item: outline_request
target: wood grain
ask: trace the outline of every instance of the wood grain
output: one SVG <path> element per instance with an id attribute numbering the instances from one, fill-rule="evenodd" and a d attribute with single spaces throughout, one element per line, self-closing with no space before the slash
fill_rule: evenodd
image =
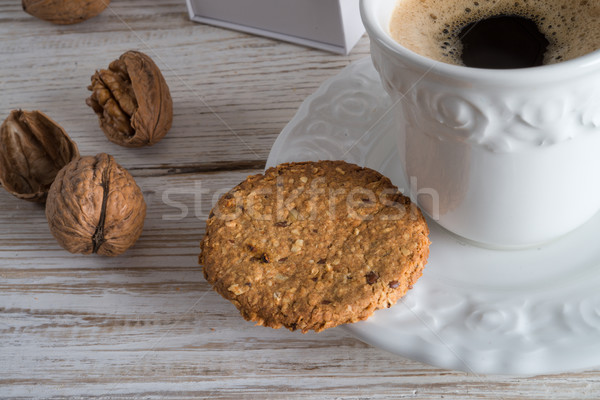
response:
<path id="1" fill-rule="evenodd" d="M 250 174 L 261 172 L 273 141 L 306 96 L 350 62 L 368 55 L 368 40 L 366 36 L 348 57 L 189 22 L 183 0 L 112 0 L 111 7 L 98 17 L 75 26 L 55 26 L 24 14 L 17 0 L 0 2 L 0 116 L 15 108 L 42 110 L 61 123 L 79 145 L 82 154 L 110 153 L 137 178 L 149 207 L 143 235 L 134 248 L 119 258 L 87 257 L 65 253 L 50 235 L 42 208 L 0 192 L 0 398 L 162 398 L 277 399 L 286 398 L 387 399 L 391 398 L 480 399 L 599 398 L 600 371 L 527 378 L 480 376 L 438 369 L 384 352 L 353 339 L 342 327 L 316 334 L 302 334 L 257 327 L 243 321 L 234 307 L 209 288 L 196 261 L 206 216 L 217 197 Z M 85 104 L 90 75 L 130 48 L 141 50 L 153 57 L 166 77 L 174 99 L 174 126 L 165 139 L 152 148 L 126 149 L 108 142 L 100 130 L 95 115 Z"/>
<path id="2" fill-rule="evenodd" d="M 10 110 L 16 108 L 43 110 L 61 124 L 79 145 L 83 154 L 107 150 L 118 159 L 127 158 L 129 167 L 143 168 L 192 166 L 199 168 L 223 167 L 227 162 L 258 165 L 266 159 L 271 145 L 282 128 L 289 121 L 304 98 L 313 92 L 321 83 L 351 61 L 368 55 L 368 42 L 364 39 L 348 58 L 281 42 L 189 22 L 183 0 L 165 1 L 136 1 L 134 7 L 125 1 L 114 1 L 105 13 L 81 24 L 70 26 L 57 26 L 35 19 L 16 7 L 2 6 L 0 32 L 3 60 L 0 66 L 0 89 L 4 94 L 0 109 L 0 115 L 7 115 Z M 99 127 L 93 112 L 85 103 L 91 76 L 96 69 L 106 68 L 110 62 L 129 49 L 137 49 L 150 55 L 161 69 L 173 95 L 174 105 L 174 126 L 164 140 L 153 147 L 132 151 L 108 142 Z"/>

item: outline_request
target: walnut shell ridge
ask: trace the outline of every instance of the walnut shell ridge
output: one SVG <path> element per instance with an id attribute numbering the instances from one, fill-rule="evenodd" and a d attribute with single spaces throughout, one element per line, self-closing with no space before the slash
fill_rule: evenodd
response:
<path id="1" fill-rule="evenodd" d="M 146 205 L 142 192 L 129 172 L 119 165 L 112 156 L 102 153 L 97 155 L 78 158 L 70 163 L 60 171 L 50 189 L 46 206 L 46 215 L 51 232 L 61 246 L 72 253 L 88 254 L 93 253 L 109 256 L 119 255 L 135 244 L 142 232 L 146 210 Z"/>
<path id="2" fill-rule="evenodd" d="M 24 11 L 33 16 L 56 24 L 65 25 L 82 22 L 99 14 L 110 4 L 110 0 L 22 0 L 22 6 Z"/>
<path id="3" fill-rule="evenodd" d="M 87 89 L 93 92 L 86 102 L 94 111 L 99 119 L 100 126 L 109 140 L 117 144 L 127 147 L 138 147 L 155 144 L 163 138 L 171 128 L 173 116 L 172 100 L 168 86 L 160 70 L 150 57 L 140 52 L 134 51 L 128 51 L 110 64 L 108 69 L 96 71 L 91 78 L 91 84 Z"/>
<path id="4" fill-rule="evenodd" d="M 9 192 L 18 198 L 41 203 L 45 201 L 50 187 L 59 171 L 71 161 L 79 156 L 77 145 L 70 138 L 63 128 L 45 114 L 39 111 L 13 110 L 0 127 L 0 184 Z"/>

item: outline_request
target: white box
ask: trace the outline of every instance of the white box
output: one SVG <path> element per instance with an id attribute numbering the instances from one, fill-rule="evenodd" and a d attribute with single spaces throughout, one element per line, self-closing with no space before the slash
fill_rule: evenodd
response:
<path id="1" fill-rule="evenodd" d="M 359 6 L 359 0 L 186 0 L 191 20 L 250 33 L 274 38 L 344 54 L 348 54 L 363 34 L 365 30 L 360 17 Z"/>

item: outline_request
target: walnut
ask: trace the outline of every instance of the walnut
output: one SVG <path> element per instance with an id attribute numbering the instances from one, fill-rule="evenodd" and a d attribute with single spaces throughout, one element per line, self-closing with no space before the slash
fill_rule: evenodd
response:
<path id="1" fill-rule="evenodd" d="M 33 16 L 57 24 L 66 25 L 82 22 L 99 14 L 109 5 L 110 0 L 22 0 L 22 4 L 23 10 Z"/>
<path id="2" fill-rule="evenodd" d="M 31 111 L 13 110 L 0 127 L 0 183 L 8 192 L 21 199 L 43 203 L 46 199 L 49 188 L 61 168 L 79 156 L 77 145 L 72 141 L 62 127 L 40 111 Z"/>
<path id="3" fill-rule="evenodd" d="M 128 171 L 119 165 L 112 156 L 102 153 L 94 157 L 90 156 L 78 158 L 70 163 L 60 171 L 50 189 L 46 205 L 46 216 L 52 233 L 62 247 L 71 252 L 87 254 L 94 253 L 110 256 L 115 256 L 124 252 L 135 243 L 141 234 L 146 213 L 146 206 L 142 192 Z"/>
<path id="4" fill-rule="evenodd" d="M 128 51 L 110 64 L 108 69 L 97 71 L 91 78 L 92 83 L 88 88 L 93 94 L 85 101 L 98 115 L 100 126 L 110 141 L 128 147 L 139 147 L 156 143 L 164 137 L 171 127 L 173 114 L 172 109 L 172 101 L 169 89 L 159 69 L 150 57 L 140 52 L 134 51 Z"/>

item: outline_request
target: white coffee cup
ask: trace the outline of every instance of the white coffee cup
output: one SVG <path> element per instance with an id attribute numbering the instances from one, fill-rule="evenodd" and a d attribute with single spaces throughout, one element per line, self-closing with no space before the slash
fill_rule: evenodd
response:
<path id="1" fill-rule="evenodd" d="M 421 195 L 412 194 L 422 209 L 439 224 L 451 232 L 484 245 L 504 247 L 523 247 L 543 243 L 566 234 L 588 221 L 600 208 L 600 51 L 561 63 L 530 68 L 506 70 L 482 69 L 441 63 L 422 56 L 403 47 L 390 36 L 388 25 L 397 0 L 361 0 L 362 18 L 371 41 L 371 57 L 385 88 L 397 106 L 398 146 L 405 174 L 420 191 Z"/>

